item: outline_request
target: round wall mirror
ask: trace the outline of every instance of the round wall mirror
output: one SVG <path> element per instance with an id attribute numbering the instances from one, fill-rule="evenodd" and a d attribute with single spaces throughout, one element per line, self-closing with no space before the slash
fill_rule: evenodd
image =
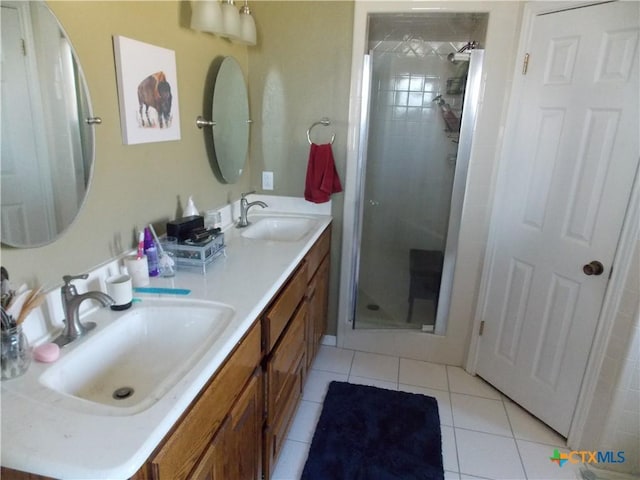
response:
<path id="1" fill-rule="evenodd" d="M 233 57 L 225 57 L 222 61 L 216 75 L 212 103 L 212 119 L 215 123 L 213 130 L 213 147 L 215 159 L 222 180 L 226 183 L 235 183 L 242 173 L 247 158 L 250 122 L 247 89 L 244 77 L 239 64 Z"/>
<path id="2" fill-rule="evenodd" d="M 1 239 L 4 244 L 16 247 L 35 247 L 51 243 L 67 229 L 76 217 L 85 199 L 90 181 L 94 154 L 94 136 L 89 95 L 85 80 L 70 41 L 56 18 L 43 1 L 30 2 L 1 0 L 1 33 L 3 65 L 1 96 L 2 143 L 1 182 Z"/>

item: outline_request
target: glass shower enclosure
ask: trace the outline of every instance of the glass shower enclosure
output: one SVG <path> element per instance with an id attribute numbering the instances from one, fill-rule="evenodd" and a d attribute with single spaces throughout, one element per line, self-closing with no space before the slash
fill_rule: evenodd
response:
<path id="1" fill-rule="evenodd" d="M 460 129 L 464 111 L 471 52 L 482 45 L 486 31 L 487 15 L 478 13 L 395 14 L 386 13 L 370 15 L 368 34 L 370 88 L 367 121 L 368 134 L 361 176 L 361 228 L 355 293 L 353 329 L 417 329 L 433 333 L 439 307 L 447 289 L 441 289 L 445 259 L 451 256 L 452 243 L 451 232 L 452 205 L 455 201 L 454 183 L 462 168 L 466 172 L 466 166 L 457 166 L 461 135 Z"/>

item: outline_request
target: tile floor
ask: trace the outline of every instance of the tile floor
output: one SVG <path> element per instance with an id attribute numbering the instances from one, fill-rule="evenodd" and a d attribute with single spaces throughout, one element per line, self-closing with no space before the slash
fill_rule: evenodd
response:
<path id="1" fill-rule="evenodd" d="M 562 468 L 549 460 L 555 448 L 567 452 L 564 439 L 478 377 L 470 376 L 461 368 L 389 356 L 366 353 L 326 346 L 322 346 L 308 376 L 302 399 L 274 473 L 274 480 L 296 480 L 300 477 L 321 409 L 328 383 L 333 380 L 378 386 L 384 388 L 425 394 L 437 398 L 440 413 L 445 480 L 490 479 L 528 480 L 579 479 L 578 472 L 566 463 Z"/>

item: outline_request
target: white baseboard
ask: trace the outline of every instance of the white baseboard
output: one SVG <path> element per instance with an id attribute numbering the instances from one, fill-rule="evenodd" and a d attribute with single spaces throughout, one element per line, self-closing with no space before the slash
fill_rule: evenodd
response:
<path id="1" fill-rule="evenodd" d="M 337 344 L 337 337 L 334 335 L 324 335 L 321 340 L 321 344 L 323 345 L 332 346 L 336 346 Z"/>

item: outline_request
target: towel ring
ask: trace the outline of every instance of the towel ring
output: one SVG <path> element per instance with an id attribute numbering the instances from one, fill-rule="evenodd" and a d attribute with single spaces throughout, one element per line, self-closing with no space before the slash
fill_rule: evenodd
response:
<path id="1" fill-rule="evenodd" d="M 310 145 L 313 143 L 310 136 L 311 130 L 315 127 L 319 125 L 327 126 L 331 124 L 329 118 L 325 117 L 321 119 L 321 120 L 316 122 L 311 125 L 307 131 L 307 138 Z M 331 139 L 330 144 L 333 144 L 335 139 L 335 134 L 334 132 Z"/>

